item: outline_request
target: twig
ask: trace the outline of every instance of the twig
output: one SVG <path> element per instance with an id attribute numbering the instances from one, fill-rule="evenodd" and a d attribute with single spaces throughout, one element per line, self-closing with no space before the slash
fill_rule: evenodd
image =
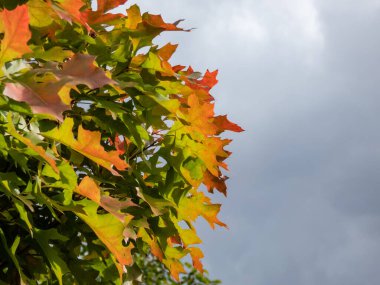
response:
<path id="1" fill-rule="evenodd" d="M 159 142 L 160 142 L 162 138 L 161 137 L 157 139 L 147 146 L 142 149 L 143 150 L 138 151 L 129 158 L 129 160 L 132 160 L 145 151 L 154 146 Z"/>

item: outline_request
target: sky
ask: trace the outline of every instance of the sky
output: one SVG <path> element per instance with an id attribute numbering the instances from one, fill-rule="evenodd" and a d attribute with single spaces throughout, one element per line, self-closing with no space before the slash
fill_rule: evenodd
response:
<path id="1" fill-rule="evenodd" d="M 214 200 L 223 203 L 220 218 L 229 225 L 229 229 L 210 230 L 205 223 L 198 223 L 205 253 L 204 263 L 213 278 L 221 279 L 225 285 L 276 285 L 280 284 L 303 285 L 378 285 L 380 278 L 380 137 L 379 127 L 380 89 L 379 67 L 380 57 L 380 0 L 233 0 L 141 0 L 129 2 L 128 6 L 136 2 L 143 11 L 160 14 L 168 21 L 187 19 L 181 25 L 186 28 L 197 28 L 190 33 L 176 32 L 162 35 L 156 43 L 180 43 L 172 64 L 192 65 L 198 71 L 219 69 L 219 84 L 211 91 L 215 98 L 217 113 L 226 115 L 245 129 L 245 133 L 225 135 L 234 139 L 229 149 L 234 153 L 228 161 L 230 167 L 227 198 L 216 194 Z"/>

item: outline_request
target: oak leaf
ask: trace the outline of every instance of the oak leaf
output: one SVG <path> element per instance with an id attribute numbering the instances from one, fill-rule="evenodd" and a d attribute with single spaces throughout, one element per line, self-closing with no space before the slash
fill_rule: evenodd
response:
<path id="1" fill-rule="evenodd" d="M 169 270 L 171 275 L 175 281 L 176 280 L 178 282 L 180 281 L 180 277 L 179 277 L 181 273 L 186 273 L 186 271 L 183 266 L 179 259 L 169 258 L 162 261 Z"/>
<path id="2" fill-rule="evenodd" d="M 241 127 L 236 124 L 229 121 L 226 115 L 221 115 L 223 116 L 218 116 L 214 117 L 213 122 L 217 127 L 218 129 L 217 135 L 227 130 L 235 132 L 242 132 L 244 131 Z"/>
<path id="3" fill-rule="evenodd" d="M 75 203 L 83 207 L 84 213 L 80 212 L 76 212 L 76 215 L 89 225 L 95 233 L 108 249 L 113 253 L 117 260 L 121 265 L 130 265 L 133 261 L 131 253 L 133 246 L 132 244 L 126 247 L 123 245 L 124 235 L 124 231 L 125 227 L 121 221 L 111 214 L 98 214 L 97 211 L 99 205 L 90 200 L 84 199 Z"/>
<path id="4" fill-rule="evenodd" d="M 203 265 L 201 261 L 200 261 L 204 256 L 203 252 L 198 248 L 188 248 L 189 251 L 192 259 L 194 268 L 196 268 L 198 271 L 203 272 Z"/>
<path id="5" fill-rule="evenodd" d="M 124 15 L 120 14 L 106 13 L 109 11 L 119 6 L 124 4 L 128 0 L 97 0 L 97 9 L 96 11 L 88 10 L 83 12 L 82 14 L 84 14 L 87 19 L 87 23 L 91 25 L 100 24 L 112 21 L 113 20 L 123 17 Z"/>
<path id="6" fill-rule="evenodd" d="M 43 147 L 36 145 L 29 139 L 25 137 L 18 133 L 13 124 L 11 115 L 9 113 L 8 117 L 7 130 L 8 133 L 17 139 L 35 152 L 42 158 L 53 168 L 55 172 L 59 173 L 59 170 L 56 164 L 56 162 L 54 158 L 48 155 Z"/>
<path id="7" fill-rule="evenodd" d="M 29 9 L 30 25 L 34 27 L 41 28 L 45 28 L 52 24 L 53 22 L 54 14 L 54 10 L 43 0 L 29 0 L 27 4 Z"/>
<path id="8" fill-rule="evenodd" d="M 118 6 L 122 5 L 128 1 L 126 0 L 97 0 L 97 9 L 98 11 L 102 11 L 103 13 L 118 7 Z"/>
<path id="9" fill-rule="evenodd" d="M 206 135 L 212 135 L 216 133 L 216 126 L 212 123 L 212 119 L 214 115 L 214 104 L 207 102 L 201 102 L 196 94 L 191 94 L 188 98 L 188 103 L 189 108 L 184 108 L 186 115 L 186 120 L 190 125 L 188 128 L 190 132 L 196 131 L 197 132 Z"/>
<path id="10" fill-rule="evenodd" d="M 213 193 L 213 190 L 216 189 L 221 193 L 223 193 L 226 197 L 227 193 L 227 187 L 225 182 L 228 178 L 227 176 L 223 176 L 220 172 L 218 176 L 214 176 L 211 172 L 207 170 L 204 174 L 203 181 L 203 182 L 207 188 L 207 190 L 211 193 Z"/>
<path id="11" fill-rule="evenodd" d="M 26 102 L 34 113 L 43 114 L 48 114 L 60 121 L 63 121 L 63 117 L 62 113 L 70 108 L 69 106 L 63 103 L 58 93 L 62 87 L 63 83 L 56 80 L 51 80 L 44 82 L 30 82 L 22 84 L 20 83 L 5 83 L 4 95 L 5 95 L 17 101 Z"/>
<path id="12" fill-rule="evenodd" d="M 83 84 L 93 89 L 102 87 L 107 84 L 111 84 L 115 83 L 112 79 L 108 78 L 103 70 L 94 64 L 95 57 L 83 54 L 76 54 L 71 59 L 63 64 L 60 70 L 56 63 L 52 63 L 45 67 L 36 69 L 28 75 L 28 77 L 19 83 L 6 83 L 4 93 L 7 96 L 15 100 L 28 103 L 34 113 L 45 114 L 51 115 L 59 121 L 63 121 L 63 112 L 70 109 L 70 103 L 69 86 L 73 86 Z M 60 93 L 64 86 L 66 88 Z"/>
<path id="13" fill-rule="evenodd" d="M 85 15 L 81 12 L 81 8 L 83 8 L 86 4 L 82 1 L 84 0 L 63 0 L 58 3 L 60 4 L 51 3 L 49 0 L 49 3 L 59 16 L 60 17 L 70 23 L 72 23 L 73 20 L 87 26 L 87 23 Z"/>
<path id="14" fill-rule="evenodd" d="M 142 18 L 144 25 L 151 26 L 149 27 L 160 29 L 167 31 L 179 31 L 184 30 L 178 27 L 176 26 L 183 20 L 179 20 L 173 23 L 165 23 L 161 15 L 153 15 L 148 13 L 144 13 L 142 16 Z"/>
<path id="15" fill-rule="evenodd" d="M 174 53 L 176 50 L 178 46 L 178 44 L 173 45 L 169 43 L 159 49 L 157 53 L 160 58 L 164 61 L 168 61 Z"/>
<path id="16" fill-rule="evenodd" d="M 74 191 L 88 198 L 99 205 L 108 212 L 120 220 L 124 224 L 130 219 L 125 219 L 127 215 L 121 212 L 122 209 L 133 206 L 138 206 L 131 201 L 132 200 L 121 201 L 115 198 L 108 196 L 102 195 L 99 187 L 94 180 L 87 176 L 86 176 Z"/>
<path id="17" fill-rule="evenodd" d="M 214 229 L 216 224 L 220 226 L 227 227 L 227 225 L 220 221 L 217 217 L 220 210 L 221 204 L 212 204 L 210 198 L 206 196 L 201 192 L 192 191 L 191 196 L 182 198 L 178 206 L 178 216 L 179 220 L 183 219 L 183 220 L 191 222 L 195 221 L 201 215 L 210 225 Z"/>
<path id="18" fill-rule="evenodd" d="M 103 69 L 100 68 L 95 65 L 95 56 L 84 54 L 75 54 L 71 59 L 63 64 L 61 70 L 56 68 L 46 69 L 46 71 L 50 71 L 56 75 L 60 79 L 64 81 L 68 82 L 72 85 L 84 84 L 93 89 L 102 87 L 107 84 L 111 84 L 115 83 L 113 80 L 107 77 Z"/>
<path id="19" fill-rule="evenodd" d="M 11 11 L 5 9 L 0 12 L 0 20 L 3 24 L 4 37 L 1 42 L 0 61 L 0 67 L 6 62 L 15 58 L 21 57 L 25 54 L 31 52 L 31 50 L 27 44 L 27 43 L 31 37 L 31 33 L 29 29 L 29 20 L 28 9 L 27 5 L 18 6 L 18 7 Z"/>
<path id="20" fill-rule="evenodd" d="M 124 170 L 129 166 L 124 160 L 119 157 L 118 151 L 105 151 L 104 147 L 100 144 L 101 138 L 101 133 L 97 131 L 90 131 L 86 130 L 81 126 L 79 126 L 77 139 L 74 138 L 73 130 L 74 122 L 72 118 L 66 118 L 60 127 L 44 133 L 42 135 L 57 141 L 71 148 L 92 160 L 93 161 L 107 169 L 114 175 L 118 175 L 118 172 L 113 169 L 113 165 L 120 171 Z"/>

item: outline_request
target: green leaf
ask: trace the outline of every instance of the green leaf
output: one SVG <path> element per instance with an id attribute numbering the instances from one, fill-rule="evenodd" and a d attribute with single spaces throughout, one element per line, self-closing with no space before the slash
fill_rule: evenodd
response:
<path id="1" fill-rule="evenodd" d="M 63 275 L 70 272 L 70 271 L 65 261 L 62 259 L 60 250 L 51 242 L 52 240 L 59 241 L 67 241 L 68 238 L 58 233 L 57 229 L 41 230 L 34 227 L 34 236 L 36 240 L 40 246 L 45 256 L 50 264 L 53 271 L 56 276 L 59 283 L 61 285 L 63 284 L 62 279 Z"/>

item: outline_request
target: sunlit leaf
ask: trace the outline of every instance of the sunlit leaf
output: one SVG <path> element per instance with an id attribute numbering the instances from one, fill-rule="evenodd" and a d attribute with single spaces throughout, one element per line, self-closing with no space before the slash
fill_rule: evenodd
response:
<path id="1" fill-rule="evenodd" d="M 50 131 L 43 133 L 42 135 L 49 138 L 66 145 L 67 146 L 82 154 L 107 169 L 115 175 L 119 174 L 113 168 L 113 166 L 120 171 L 124 170 L 129 166 L 126 162 L 119 157 L 119 153 L 117 151 L 113 151 L 107 152 L 104 148 L 100 143 L 101 139 L 101 135 L 100 132 L 94 131 L 89 131 L 85 129 L 81 126 L 79 126 L 77 139 L 74 138 L 73 130 L 74 122 L 72 118 L 66 118 L 61 126 Z"/>
<path id="2" fill-rule="evenodd" d="M 4 36 L 3 40 L 1 41 L 0 60 L 0 67 L 6 62 L 12 59 L 21 57 L 25 54 L 32 51 L 31 50 L 27 43 L 31 37 L 31 33 L 29 29 L 29 21 L 28 8 L 26 5 L 22 5 L 11 11 L 5 9 L 0 12 L 0 20 L 3 24 Z"/>

